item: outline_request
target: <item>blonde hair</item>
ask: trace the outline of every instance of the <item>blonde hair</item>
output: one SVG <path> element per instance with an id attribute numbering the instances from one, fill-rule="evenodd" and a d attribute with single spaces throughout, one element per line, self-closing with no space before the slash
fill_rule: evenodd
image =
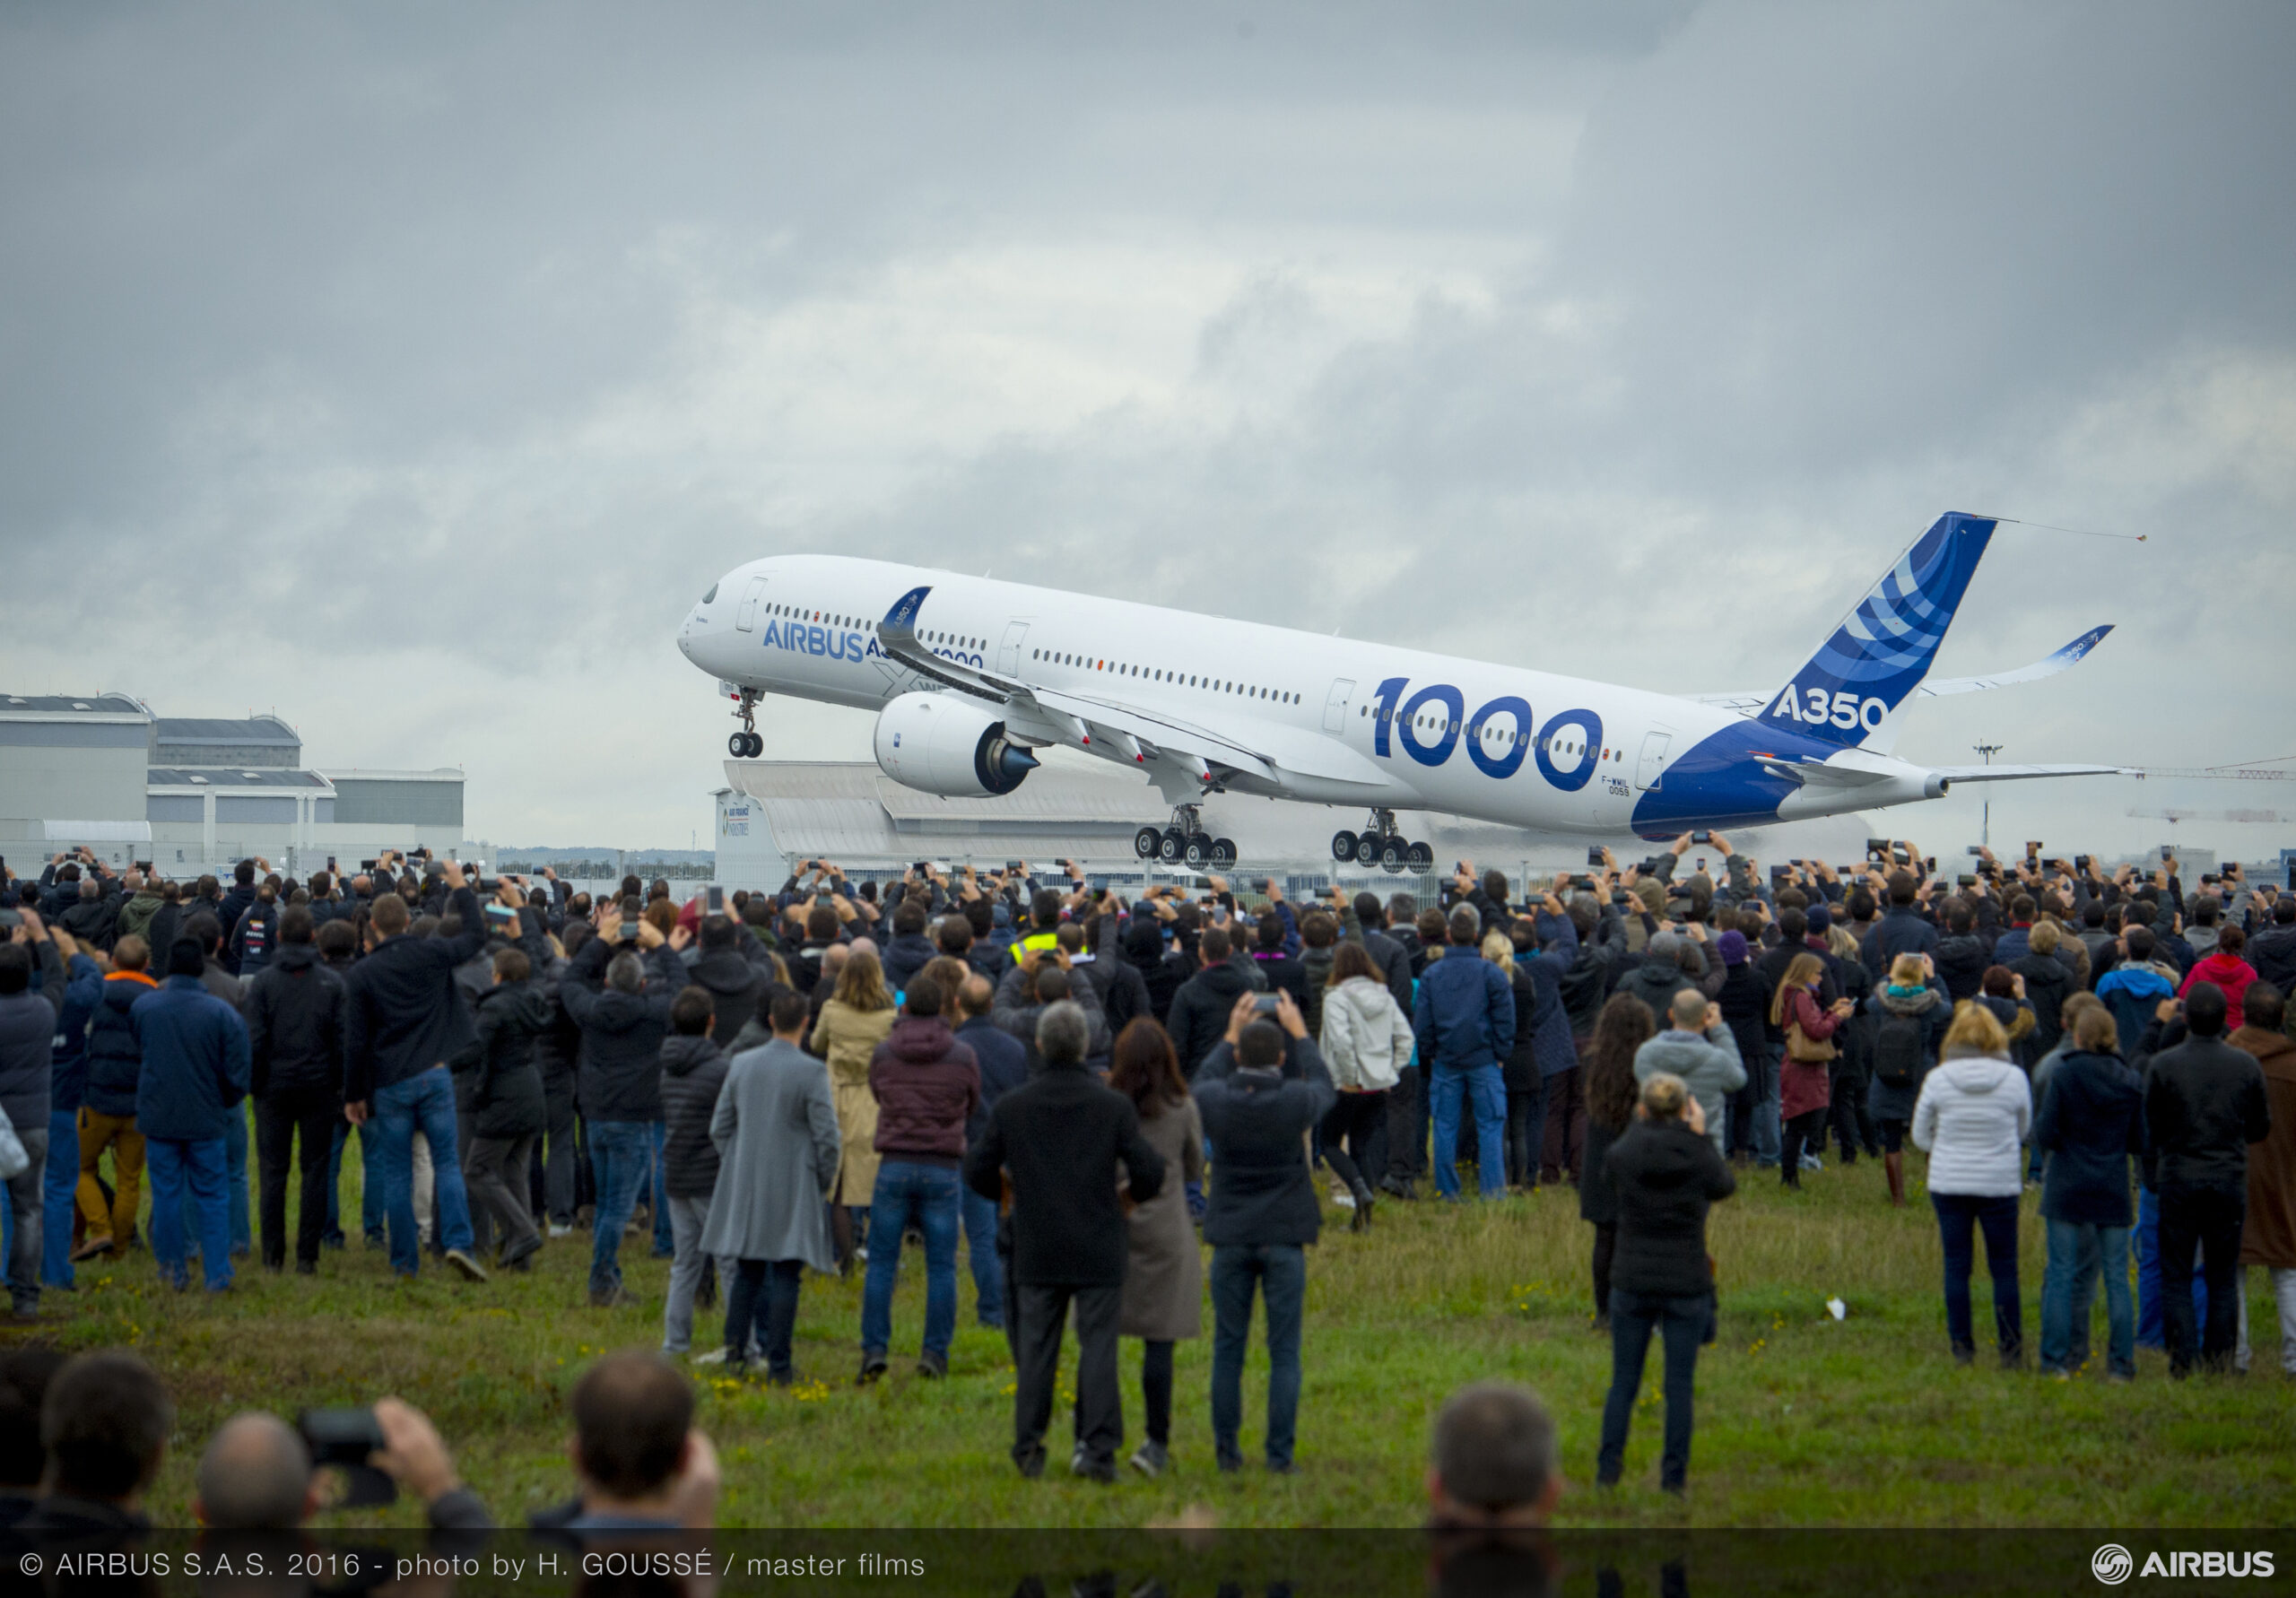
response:
<path id="1" fill-rule="evenodd" d="M 1683 1078 L 1669 1073 L 1660 1072 L 1653 1074 L 1641 1087 L 1639 1101 L 1649 1119 L 1658 1121 L 1678 1119 L 1682 1115 L 1690 1094 Z"/>
<path id="2" fill-rule="evenodd" d="M 865 949 L 850 953 L 839 972 L 833 994 L 835 1000 L 856 1011 L 874 1012 L 892 1009 L 894 1002 L 883 979 L 882 967 L 876 954 Z"/>
<path id="3" fill-rule="evenodd" d="M 1894 958 L 1889 971 L 1889 984 L 1902 987 L 1917 987 L 1926 985 L 1926 973 L 1921 956 L 1917 953 L 1900 953 Z"/>
<path id="4" fill-rule="evenodd" d="M 2029 934 L 2030 947 L 2034 953 L 2047 955 L 2054 954 L 2061 941 L 2061 931 L 2054 922 L 2045 920 L 2035 925 Z"/>
<path id="5" fill-rule="evenodd" d="M 1787 999 L 1789 993 L 1821 977 L 1824 970 L 1823 963 L 1814 952 L 1804 952 L 1796 955 L 1789 962 L 1773 994 L 1769 1010 L 1769 1018 L 1772 1025 L 1784 1025 Z"/>
<path id="6" fill-rule="evenodd" d="M 1988 1006 L 1972 1000 L 1965 1000 L 1956 1003 L 1953 1017 L 1944 1041 L 1944 1051 L 1990 1055 L 2005 1055 L 2008 1042 L 2007 1032 Z"/>
<path id="7" fill-rule="evenodd" d="M 1510 975 L 1514 969 L 1514 947 L 1511 938 L 1504 932 L 1494 930 L 1485 934 L 1480 945 L 1480 952 L 1483 958 L 1500 967 Z"/>
<path id="8" fill-rule="evenodd" d="M 2118 1024 L 2110 1010 L 2100 1002 L 2092 1007 L 2080 1011 L 2074 1026 L 2074 1036 L 2076 1046 L 2084 1050 L 2117 1053 L 2118 1046 Z"/>

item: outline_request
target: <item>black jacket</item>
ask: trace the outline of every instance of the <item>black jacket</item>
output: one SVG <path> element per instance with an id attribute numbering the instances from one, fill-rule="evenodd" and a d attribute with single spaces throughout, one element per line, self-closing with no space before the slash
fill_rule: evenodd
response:
<path id="1" fill-rule="evenodd" d="M 340 1096 L 344 1081 L 344 1021 L 347 991 L 342 979 L 320 960 L 316 948 L 307 943 L 283 947 L 253 977 L 241 1009 L 248 1029 L 251 1061 L 250 1093 L 258 1099 L 275 1093 L 323 1089 Z"/>
<path id="2" fill-rule="evenodd" d="M 583 1033 L 577 1096 L 583 1117 L 595 1122 L 649 1122 L 663 1119 L 659 1084 L 661 1044 L 666 1033 L 670 1006 L 687 977 L 679 953 L 663 944 L 646 957 L 648 978 L 640 994 L 630 994 L 603 987 L 603 971 L 617 951 L 602 939 L 593 939 L 571 962 L 561 984 L 561 1000 Z"/>
<path id="3" fill-rule="evenodd" d="M 1030 1051 L 986 1016 L 970 1019 L 955 1029 L 955 1039 L 971 1048 L 979 1074 L 980 1097 L 967 1130 L 967 1149 L 978 1145 L 987 1130 L 989 1112 L 998 1099 L 1027 1080 Z"/>
<path id="4" fill-rule="evenodd" d="M 130 1023 L 130 1012 L 135 1001 L 154 990 L 157 985 L 142 974 L 116 972 L 107 977 L 92 1016 L 86 1054 L 87 1073 L 83 1102 L 88 1110 L 106 1116 L 134 1116 L 142 1065 L 142 1049 Z"/>
<path id="5" fill-rule="evenodd" d="M 1949 934 L 1939 939 L 1935 953 L 1937 976 L 1945 986 L 1949 998 L 1956 1002 L 1976 998 L 1981 990 L 1984 971 L 1991 962 L 1990 950 L 1973 932 L 1966 934 Z"/>
<path id="6" fill-rule="evenodd" d="M 1205 1057 L 1194 1090 L 1206 1138 L 1212 1145 L 1210 1191 L 1202 1237 L 1214 1246 L 1311 1245 L 1318 1239 L 1320 1219 L 1304 1135 L 1330 1112 L 1337 1093 L 1314 1041 L 1304 1038 L 1292 1041 L 1289 1064 L 1295 1075 L 1239 1069 L 1232 1050 L 1222 1039 Z"/>
<path id="7" fill-rule="evenodd" d="M 1141 977 L 1152 1015 L 1161 1022 L 1167 1022 L 1173 996 L 1190 974 L 1193 964 L 1178 950 L 1165 952 L 1161 925 L 1152 913 L 1136 912 L 1123 935 L 1121 960 Z"/>
<path id="8" fill-rule="evenodd" d="M 1124 1164 L 1135 1203 L 1145 1203 L 1160 1192 L 1166 1176 L 1165 1161 L 1141 1133 L 1134 1102 L 1099 1082 L 1080 1064 L 1051 1067 L 1001 1097 L 990 1109 L 987 1128 L 965 1158 L 964 1178 L 973 1191 L 995 1201 L 1002 1192 L 1001 1173 L 1010 1171 L 1013 1189 L 1013 1280 L 1023 1286 L 1118 1286 L 1125 1279 L 1129 1246 L 1129 1229 L 1118 1198 L 1117 1167 Z"/>
<path id="9" fill-rule="evenodd" d="M 1191 1080 L 1227 1029 L 1230 1014 L 1240 994 L 1257 989 L 1253 972 L 1232 960 L 1201 969 L 1178 989 L 1171 1003 L 1168 1025 L 1181 1069 Z"/>
<path id="10" fill-rule="evenodd" d="M 1131 1020 L 1144 1015 L 1153 1016 L 1152 1001 L 1144 975 L 1112 948 L 1075 967 L 1094 987 L 1112 1040 Z"/>
<path id="11" fill-rule="evenodd" d="M 2122 1228 L 2131 1225 L 2130 1160 L 2144 1151 L 2143 1087 L 2138 1077 L 2118 1055 L 2074 1050 L 2062 1056 L 2053 1070 L 2032 1126 L 2033 1146 L 2049 1151 L 2039 1212 L 2047 1220 Z"/>
<path id="12" fill-rule="evenodd" d="M 660 1049 L 660 1099 L 666 1125 L 663 1160 L 667 1194 L 676 1197 L 706 1198 L 714 1193 L 720 1168 L 720 1153 L 709 1131 L 731 1064 L 712 1035 L 695 1037 L 674 1034 L 665 1039 Z"/>
<path id="13" fill-rule="evenodd" d="M 475 1030 L 469 1009 L 455 990 L 454 970 L 484 948 L 487 934 L 476 896 L 466 887 L 453 893 L 450 908 L 460 916 L 462 929 L 454 938 L 393 936 L 358 962 L 347 980 L 344 1095 L 349 1103 L 368 1099 L 375 1090 L 409 1079 L 449 1060 L 474 1041 Z"/>
<path id="14" fill-rule="evenodd" d="M 2250 939 L 2243 954 L 2261 979 L 2270 983 L 2286 997 L 2296 986 L 2296 925 L 2276 925 Z M 2189 972 L 2189 961 L 2185 968 Z"/>
<path id="15" fill-rule="evenodd" d="M 2246 1192 L 2248 1145 L 2264 1142 L 2272 1129 L 2269 1105 L 2261 1069 L 2255 1056 L 2215 1038 L 2187 1036 L 2182 1043 L 2152 1055 L 2146 1074 L 2144 1108 L 2149 1159 L 2159 1188 L 2176 1186 Z"/>
<path id="16" fill-rule="evenodd" d="M 1735 1178 L 1709 1135 L 1694 1133 L 1681 1120 L 1660 1123 L 1636 1120 L 1612 1144 L 1604 1160 L 1604 1176 L 1617 1205 L 1617 1239 L 1612 1275 L 1613 1289 L 1658 1297 L 1701 1297 L 1713 1290 L 1705 1239 L 1706 1215 L 1710 1203 L 1735 1193 Z"/>
<path id="17" fill-rule="evenodd" d="M 1604 1168 L 1605 1158 L 1618 1133 L 1589 1117 L 1585 1121 L 1581 1173 L 1578 1181 L 1580 1219 L 1596 1225 L 1614 1225 L 1618 1218 L 1618 1201 L 1607 1180 Z"/>
<path id="18" fill-rule="evenodd" d="M 938 948 L 931 938 L 922 933 L 894 935 L 884 947 L 882 963 L 883 975 L 887 987 L 897 993 L 905 989 L 909 980 L 938 954 Z"/>
<path id="19" fill-rule="evenodd" d="M 707 952 L 689 963 L 689 980 L 710 992 L 716 1015 L 710 1036 L 722 1048 L 730 1044 L 744 1024 L 758 1014 L 759 1000 L 770 978 L 770 968 L 762 969 L 747 960 L 738 949 L 722 949 Z"/>
<path id="20" fill-rule="evenodd" d="M 547 1122 L 542 1079 L 535 1059 L 535 1042 L 552 1024 L 552 1006 L 530 978 L 495 985 L 480 995 L 474 1007 L 477 1041 L 469 1099 L 474 1136 L 510 1139 L 542 1135 Z"/>

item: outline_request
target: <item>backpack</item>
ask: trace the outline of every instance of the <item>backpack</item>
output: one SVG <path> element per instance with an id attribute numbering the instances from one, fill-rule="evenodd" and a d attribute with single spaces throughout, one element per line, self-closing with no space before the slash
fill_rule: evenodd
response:
<path id="1" fill-rule="evenodd" d="M 235 952 L 243 969 L 260 969 L 267 961 L 271 927 L 269 921 L 258 913 L 258 907 L 252 907 L 242 916 L 236 940 Z"/>
<path id="2" fill-rule="evenodd" d="M 1910 1087 L 1922 1055 L 1926 1016 L 1904 1015 L 1884 1008 L 1874 1042 L 1874 1073 L 1877 1081 L 1892 1088 Z"/>

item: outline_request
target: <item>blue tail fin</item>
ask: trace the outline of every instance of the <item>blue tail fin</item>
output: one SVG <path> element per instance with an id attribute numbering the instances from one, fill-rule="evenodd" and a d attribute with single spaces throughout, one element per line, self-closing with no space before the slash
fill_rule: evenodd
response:
<path id="1" fill-rule="evenodd" d="M 1937 520 L 1882 578 L 1771 700 L 1763 717 L 1791 721 L 1809 737 L 1844 747 L 1887 746 L 1892 717 L 1926 676 L 1997 523 L 1995 519 L 1950 512 Z"/>

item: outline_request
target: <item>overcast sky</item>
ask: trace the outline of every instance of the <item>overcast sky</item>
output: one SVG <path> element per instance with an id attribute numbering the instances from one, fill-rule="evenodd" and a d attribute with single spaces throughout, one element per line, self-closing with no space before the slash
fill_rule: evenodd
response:
<path id="1" fill-rule="evenodd" d="M 469 831 L 502 841 L 684 847 L 722 778 L 726 709 L 672 642 L 682 613 L 724 569 L 787 550 L 865 551 L 1686 691 L 1775 685 L 1908 542 L 1944 509 L 1996 512 L 2148 543 L 2003 528 L 1940 662 L 1946 675 L 2022 664 L 2102 621 L 2118 629 L 2089 662 L 2048 684 L 1918 706 L 1899 752 L 1950 764 L 1984 737 L 2014 760 L 2097 760 L 2182 768 L 2295 753 L 2296 9 L 2285 4 L 1762 6 L 1610 3 L 1570 6 L 6 6 L 0 16 L 0 541 L 14 623 L 0 638 L 0 688 L 135 692 L 163 715 L 282 714 L 317 765 L 465 765 Z M 1995 835 L 2135 847 L 2173 835 L 2134 809 L 2278 810 L 2290 826 L 2185 821 L 2181 836 L 2257 852 L 2296 840 L 2296 784 L 2099 781 L 2004 790 Z M 769 753 L 866 757 L 866 715 L 771 701 Z M 1961 795 L 1892 823 L 1938 846 L 1976 832 Z"/>

